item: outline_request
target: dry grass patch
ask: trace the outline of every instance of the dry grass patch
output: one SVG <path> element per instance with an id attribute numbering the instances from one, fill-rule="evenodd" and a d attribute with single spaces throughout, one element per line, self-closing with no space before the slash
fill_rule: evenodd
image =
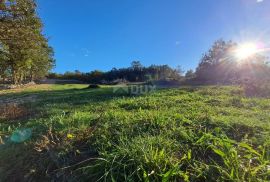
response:
<path id="1" fill-rule="evenodd" d="M 9 120 L 20 119 L 28 117 L 31 115 L 32 115 L 33 112 L 32 112 L 24 106 L 17 103 L 7 103 L 9 104 L 4 104 L 0 106 L 0 119 L 5 119 Z"/>

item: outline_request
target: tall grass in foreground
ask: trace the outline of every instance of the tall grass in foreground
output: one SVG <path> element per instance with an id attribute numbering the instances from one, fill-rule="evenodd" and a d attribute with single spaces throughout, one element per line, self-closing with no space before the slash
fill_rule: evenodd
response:
<path id="1" fill-rule="evenodd" d="M 21 127 L 33 129 L 34 136 L 31 141 L 27 141 L 23 144 L 8 144 L 0 148 L 0 180 L 18 179 L 26 181 L 35 181 L 41 179 L 63 181 L 242 181 L 270 181 L 270 175 L 270 100 L 261 98 L 246 98 L 242 90 L 236 87 L 199 87 L 197 88 L 167 89 L 159 90 L 153 93 L 137 96 L 133 96 L 122 94 L 113 94 L 111 88 L 102 88 L 95 90 L 80 89 L 72 90 L 59 90 L 52 93 L 41 93 L 42 100 L 32 104 L 36 110 L 43 113 L 23 121 L 19 125 L 8 121 L 1 124 L 1 131 L 9 133 Z"/>

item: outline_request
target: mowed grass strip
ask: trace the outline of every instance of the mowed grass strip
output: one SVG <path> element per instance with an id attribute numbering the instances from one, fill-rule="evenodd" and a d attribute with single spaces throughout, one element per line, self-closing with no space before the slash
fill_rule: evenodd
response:
<path id="1" fill-rule="evenodd" d="M 94 89 L 86 89 L 88 85 L 49 85 L 49 89 L 24 90 L 14 93 L 5 92 L 1 94 L 0 99 L 12 99 L 27 97 L 35 94 L 35 100 L 22 103 L 23 107 L 37 113 L 21 119 L 7 118 L 2 119 L 0 123 L 0 131 L 1 141 L 6 144 L 0 145 L 0 179 L 4 181 L 8 180 L 33 181 L 40 180 L 79 181 L 270 181 L 270 99 L 264 98 L 249 98 L 245 97 L 241 88 L 228 86 L 188 87 L 165 89 L 159 89 L 151 93 L 140 95 L 133 95 L 125 93 L 113 93 L 113 88 L 108 86 Z M 30 139 L 22 143 L 12 143 L 8 137 L 17 130 L 30 128 L 32 132 Z"/>

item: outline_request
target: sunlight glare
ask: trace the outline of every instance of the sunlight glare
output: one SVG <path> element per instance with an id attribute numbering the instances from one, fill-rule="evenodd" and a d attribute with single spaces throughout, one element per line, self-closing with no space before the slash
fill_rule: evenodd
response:
<path id="1" fill-rule="evenodd" d="M 256 44 L 252 43 L 247 43 L 239 45 L 235 52 L 236 52 L 236 57 L 241 60 L 244 59 L 246 59 L 251 56 L 257 53 L 258 51 L 259 53 L 258 46 L 257 48 Z"/>

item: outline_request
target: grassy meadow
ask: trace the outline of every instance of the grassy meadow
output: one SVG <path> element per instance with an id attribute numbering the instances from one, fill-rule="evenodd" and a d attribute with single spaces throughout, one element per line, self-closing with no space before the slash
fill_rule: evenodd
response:
<path id="1" fill-rule="evenodd" d="M 199 87 L 161 88 L 149 93 L 138 95 L 134 95 L 123 92 L 114 93 L 112 86 L 105 86 L 95 89 L 86 89 L 88 85 L 38 85 L 23 89 L 0 91 L 0 181 L 165 181 L 270 181 L 270 99 L 264 98 L 249 98 L 245 96 L 241 88 L 232 86 L 209 86 Z"/>

